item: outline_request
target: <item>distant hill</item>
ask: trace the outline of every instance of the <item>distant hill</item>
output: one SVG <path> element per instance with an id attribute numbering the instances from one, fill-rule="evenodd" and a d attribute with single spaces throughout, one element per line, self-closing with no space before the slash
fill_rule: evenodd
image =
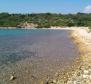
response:
<path id="1" fill-rule="evenodd" d="M 61 26 L 59 27 L 64 26 L 91 26 L 91 14 L 80 13 L 74 14 L 58 14 L 46 13 L 32 14 L 14 14 L 4 13 L 0 13 L 0 27 L 21 27 L 19 28 L 24 27 L 30 27 L 45 28 L 43 27 L 48 28 L 52 26 Z"/>

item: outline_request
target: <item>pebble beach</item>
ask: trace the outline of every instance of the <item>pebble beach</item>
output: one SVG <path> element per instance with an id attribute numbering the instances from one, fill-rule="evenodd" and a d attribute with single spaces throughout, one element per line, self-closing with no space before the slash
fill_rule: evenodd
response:
<path id="1" fill-rule="evenodd" d="M 55 80 L 54 78 L 50 83 L 46 83 L 49 84 L 91 84 L 91 34 L 90 29 L 86 28 L 88 27 L 83 27 L 75 28 L 77 27 L 73 27 L 71 28 L 66 28 L 72 31 L 71 34 L 70 34 L 73 41 L 77 46 L 78 47 L 80 56 L 79 57 L 73 65 L 71 69 L 68 69 L 70 70 L 64 73 L 67 73 L 63 76 L 62 74 L 60 78 L 60 75 L 59 78 Z"/>

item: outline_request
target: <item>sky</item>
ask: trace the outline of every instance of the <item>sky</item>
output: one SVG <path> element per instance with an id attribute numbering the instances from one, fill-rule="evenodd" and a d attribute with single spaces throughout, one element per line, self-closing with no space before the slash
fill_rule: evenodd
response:
<path id="1" fill-rule="evenodd" d="M 0 0 L 0 12 L 16 13 L 44 13 L 48 12 L 53 13 L 61 13 L 65 14 L 72 13 L 82 12 L 87 13 L 91 13 L 91 0 Z"/>

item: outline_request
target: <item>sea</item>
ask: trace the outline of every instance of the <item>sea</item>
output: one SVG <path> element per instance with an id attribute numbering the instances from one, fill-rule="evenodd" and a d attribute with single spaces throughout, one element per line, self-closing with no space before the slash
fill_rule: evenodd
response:
<path id="1" fill-rule="evenodd" d="M 65 30 L 39 29 L 1 29 L 0 32 L 0 84 L 45 84 L 47 80 L 52 79 L 56 76 L 54 75 L 60 73 L 63 71 L 73 64 L 74 60 L 79 56 L 79 52 L 76 45 L 75 45 L 70 36 L 70 30 Z M 13 75 L 14 79 L 11 78 Z"/>

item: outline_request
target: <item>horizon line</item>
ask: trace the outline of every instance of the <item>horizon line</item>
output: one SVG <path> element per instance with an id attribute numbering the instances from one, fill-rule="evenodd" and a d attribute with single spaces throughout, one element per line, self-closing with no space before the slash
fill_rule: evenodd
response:
<path id="1" fill-rule="evenodd" d="M 60 13 L 54 12 L 38 12 L 26 13 L 28 12 L 24 13 L 20 12 L 21 13 L 17 12 L 0 12 L 0 15 L 2 13 L 15 14 L 48 14 L 46 13 L 53 14 L 76 14 L 80 13 L 85 14 L 91 14 L 91 13 L 78 12 L 74 13 L 64 13 L 58 12 Z"/>

